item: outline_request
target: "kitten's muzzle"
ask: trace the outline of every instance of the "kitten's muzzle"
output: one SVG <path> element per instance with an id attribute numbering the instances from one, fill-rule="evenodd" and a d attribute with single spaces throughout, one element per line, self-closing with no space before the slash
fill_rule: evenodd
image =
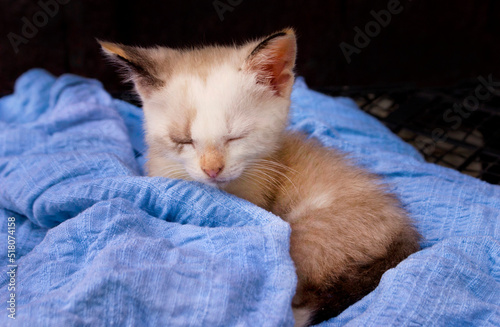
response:
<path id="1" fill-rule="evenodd" d="M 203 153 L 200 158 L 200 167 L 204 173 L 212 179 L 214 179 L 221 174 L 224 168 L 225 164 L 225 160 L 223 152 L 217 147 L 212 145 L 207 147 Z"/>

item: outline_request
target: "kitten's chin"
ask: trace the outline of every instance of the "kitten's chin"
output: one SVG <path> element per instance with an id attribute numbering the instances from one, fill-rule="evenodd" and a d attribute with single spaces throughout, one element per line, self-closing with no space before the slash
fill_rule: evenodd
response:
<path id="1" fill-rule="evenodd" d="M 228 185 L 232 180 L 205 180 L 200 182 L 204 182 L 203 183 L 220 189 L 222 189 Z"/>
<path id="2" fill-rule="evenodd" d="M 206 179 L 198 179 L 197 181 L 216 188 L 223 189 L 236 179 L 237 179 L 237 177 L 235 178 L 226 178 Z"/>
<path id="3" fill-rule="evenodd" d="M 208 178 L 208 176 L 201 175 L 194 176 L 190 174 L 193 179 L 194 180 L 210 186 L 215 187 L 221 189 L 223 189 L 229 185 L 233 182 L 237 181 L 241 176 L 241 173 L 238 172 L 233 170 L 231 174 L 222 174 L 222 176 L 218 176 L 215 178 Z"/>

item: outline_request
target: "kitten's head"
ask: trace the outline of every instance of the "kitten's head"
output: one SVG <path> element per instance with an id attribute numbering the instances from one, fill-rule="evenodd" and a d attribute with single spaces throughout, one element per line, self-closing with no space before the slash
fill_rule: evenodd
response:
<path id="1" fill-rule="evenodd" d="M 156 166 L 154 174 L 169 176 L 181 172 L 180 176 L 213 185 L 220 185 L 237 178 L 257 160 L 272 155 L 278 148 L 282 133 L 286 126 L 292 86 L 294 81 L 293 69 L 295 62 L 296 42 L 293 30 L 287 29 L 268 37 L 239 46 L 214 46 L 184 50 L 161 47 L 151 48 L 141 48 L 101 42 L 104 52 L 123 69 L 126 78 L 134 82 L 136 90 L 142 99 L 145 118 L 145 126 L 150 158 L 161 157 L 165 163 L 164 174 Z"/>

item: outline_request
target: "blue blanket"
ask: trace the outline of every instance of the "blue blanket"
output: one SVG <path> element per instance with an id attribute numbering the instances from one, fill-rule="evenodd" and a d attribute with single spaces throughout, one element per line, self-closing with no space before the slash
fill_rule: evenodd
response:
<path id="1" fill-rule="evenodd" d="M 292 326 L 294 321 L 290 306 L 296 281 L 293 265 L 288 253 L 289 226 L 272 214 L 236 197 L 198 183 L 143 176 L 144 150 L 140 109 L 109 96 L 99 82 L 71 75 L 55 78 L 43 70 L 31 70 L 18 79 L 14 94 L 0 99 L 0 303 L 0 326 Z M 500 188 L 436 165 L 426 163 L 419 154 L 374 119 L 360 111 L 350 99 L 330 97 L 311 91 L 300 78 L 294 86 L 291 127 L 318 139 L 324 144 L 347 152 L 361 166 L 382 176 L 401 200 L 424 237 L 421 250 L 384 274 L 376 290 L 322 326 L 500 326 Z"/>

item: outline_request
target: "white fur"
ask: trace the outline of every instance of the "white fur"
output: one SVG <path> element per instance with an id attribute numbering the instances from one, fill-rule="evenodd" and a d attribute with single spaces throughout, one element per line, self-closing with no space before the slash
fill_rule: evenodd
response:
<path id="1" fill-rule="evenodd" d="M 293 311 L 295 322 L 294 327 L 303 327 L 308 326 L 313 312 L 308 308 L 302 307 L 300 308 L 294 308 Z"/>
<path id="2" fill-rule="evenodd" d="M 286 217 L 286 221 L 290 223 L 294 223 L 301 218 L 306 216 L 307 212 L 309 212 L 318 209 L 328 208 L 331 204 L 333 199 L 335 199 L 335 195 L 331 192 L 326 189 L 318 189 L 313 191 L 310 195 L 302 200 Z"/>

